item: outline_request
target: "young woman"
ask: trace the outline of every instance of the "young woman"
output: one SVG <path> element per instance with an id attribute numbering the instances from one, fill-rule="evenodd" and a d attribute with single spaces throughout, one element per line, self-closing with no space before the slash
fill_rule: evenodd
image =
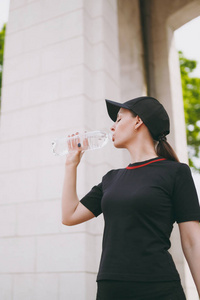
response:
<path id="1" fill-rule="evenodd" d="M 76 170 L 83 154 L 79 140 L 70 146 L 76 151 L 69 153 L 66 158 L 64 182 L 62 200 L 62 223 L 69 226 L 84 222 L 103 213 L 105 223 L 103 239 L 103 246 L 99 271 L 97 277 L 97 300 L 182 300 L 186 299 L 181 285 L 180 278 L 168 249 L 170 248 L 170 237 L 174 222 L 178 223 L 183 251 L 189 265 L 199 296 L 200 294 L 200 209 L 197 195 L 190 169 L 186 163 L 180 163 L 175 153 L 166 140 L 166 136 L 170 131 L 169 118 L 167 112 L 159 101 L 151 97 L 139 97 L 123 103 L 106 100 L 108 113 L 114 123 L 111 129 L 113 133 L 113 143 L 116 148 L 125 148 L 130 152 L 131 163 L 125 168 L 111 170 L 102 178 L 102 182 L 95 186 L 79 201 L 76 191 Z"/>

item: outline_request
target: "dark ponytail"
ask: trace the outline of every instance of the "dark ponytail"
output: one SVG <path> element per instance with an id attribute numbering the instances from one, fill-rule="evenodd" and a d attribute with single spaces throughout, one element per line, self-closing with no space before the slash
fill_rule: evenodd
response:
<path id="1" fill-rule="evenodd" d="M 171 160 L 175 161 L 180 162 L 175 152 L 171 146 L 167 141 L 167 140 L 165 136 L 162 136 L 159 140 L 159 141 L 156 147 L 156 152 L 158 156 L 161 156 L 169 160 Z"/>

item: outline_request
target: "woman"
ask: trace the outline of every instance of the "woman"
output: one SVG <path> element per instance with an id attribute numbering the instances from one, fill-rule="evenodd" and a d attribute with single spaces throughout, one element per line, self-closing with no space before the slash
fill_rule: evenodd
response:
<path id="1" fill-rule="evenodd" d="M 200 294 L 200 209 L 197 194 L 188 164 L 180 163 L 175 153 L 166 140 L 166 136 L 170 131 L 168 114 L 160 102 L 153 97 L 139 97 L 122 103 L 106 100 L 108 113 L 114 123 L 111 129 L 113 133 L 113 143 L 116 148 L 125 148 L 130 152 L 131 162 L 126 168 L 111 170 L 102 178 L 102 182 L 92 188 L 90 192 L 79 201 L 76 192 L 76 170 L 82 156 L 81 146 L 78 139 L 76 143 L 70 145 L 75 151 L 67 155 L 65 168 L 66 170 L 63 188 L 62 205 L 62 223 L 69 226 L 79 224 L 103 213 L 105 221 L 103 240 L 103 247 L 99 271 L 97 277 L 97 300 L 182 300 L 186 299 L 181 285 L 180 278 L 168 249 L 170 248 L 170 237 L 174 221 L 178 223 L 180 232 L 182 248 L 189 265 L 199 296 Z"/>

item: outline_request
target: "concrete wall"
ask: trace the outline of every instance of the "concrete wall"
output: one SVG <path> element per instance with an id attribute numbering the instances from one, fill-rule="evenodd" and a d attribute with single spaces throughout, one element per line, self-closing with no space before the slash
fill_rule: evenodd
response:
<path id="1" fill-rule="evenodd" d="M 0 299 L 31 300 L 80 299 L 94 300 L 96 291 L 96 276 L 101 248 L 102 226 L 102 217 L 87 223 L 69 228 L 61 224 L 61 196 L 64 173 L 64 158 L 54 157 L 51 152 L 51 139 L 63 136 L 67 133 L 82 128 L 89 130 L 101 129 L 107 131 L 111 124 L 106 109 L 104 97 L 120 99 L 117 8 L 116 1 L 99 0 L 98 2 L 78 0 L 68 1 L 42 0 L 36 1 L 12 0 L 10 7 L 10 13 L 6 38 L 3 80 L 3 95 L 1 117 L 0 152 L 1 162 L 0 185 L 0 218 L 1 222 L 0 231 Z M 106 149 L 85 155 L 78 171 L 78 193 L 80 198 L 95 184 L 99 183 L 103 175 L 121 157 L 112 152 L 112 148 L 108 145 Z"/>

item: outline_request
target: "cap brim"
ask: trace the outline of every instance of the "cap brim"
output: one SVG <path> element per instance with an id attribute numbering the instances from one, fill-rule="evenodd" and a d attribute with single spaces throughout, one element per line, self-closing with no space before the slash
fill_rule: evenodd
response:
<path id="1" fill-rule="evenodd" d="M 116 121 L 118 112 L 120 109 L 121 108 L 127 108 L 126 105 L 125 105 L 122 103 L 115 102 L 107 99 L 105 99 L 107 107 L 107 110 L 110 117 L 114 122 Z"/>

